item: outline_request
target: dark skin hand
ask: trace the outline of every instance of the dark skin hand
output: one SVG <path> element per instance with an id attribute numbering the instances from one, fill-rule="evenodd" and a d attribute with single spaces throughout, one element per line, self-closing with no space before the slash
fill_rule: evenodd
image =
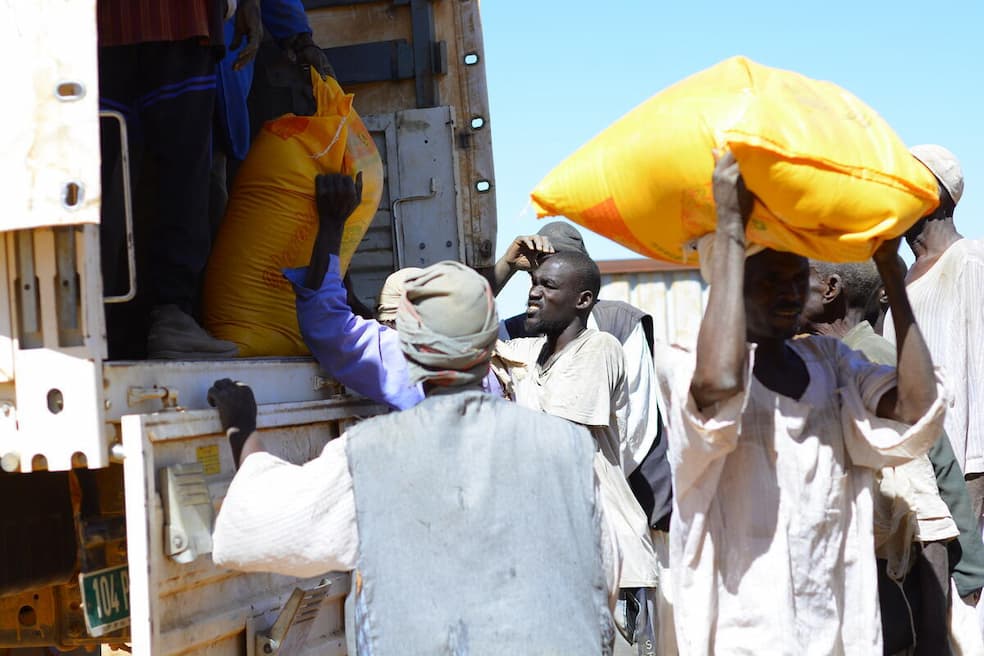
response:
<path id="1" fill-rule="evenodd" d="M 237 55 L 233 65 L 233 70 L 239 71 L 255 59 L 263 37 L 263 30 L 260 4 L 260 0 L 239 0 L 235 16 L 235 29 L 230 48 L 234 51 L 240 48 L 245 40 L 244 45 Z"/>
<path id="2" fill-rule="evenodd" d="M 516 237 L 503 255 L 494 266 L 490 283 L 494 294 L 498 294 L 510 279 L 516 271 L 531 271 L 539 264 L 543 257 L 554 253 L 555 249 L 547 237 L 539 235 L 525 235 Z"/>
<path id="3" fill-rule="evenodd" d="M 245 384 L 227 378 L 216 381 L 207 393 L 207 402 L 218 410 L 222 427 L 229 439 L 233 454 L 234 464 L 238 468 L 247 455 L 260 450 L 264 450 L 256 432 L 257 405 L 251 388 Z"/>
<path id="4" fill-rule="evenodd" d="M 362 201 L 362 173 L 358 172 L 355 179 L 343 174 L 330 174 L 318 175 L 315 179 L 315 197 L 319 220 L 319 229 L 313 248 L 305 283 L 307 289 L 318 289 L 321 285 L 330 262 L 330 256 L 339 254 L 345 223 Z"/>
<path id="5" fill-rule="evenodd" d="M 324 51 L 314 43 L 311 34 L 305 32 L 290 37 L 283 42 L 290 61 L 301 66 L 311 66 L 318 72 L 322 80 L 327 80 L 328 76 L 335 78 L 335 73 Z"/>

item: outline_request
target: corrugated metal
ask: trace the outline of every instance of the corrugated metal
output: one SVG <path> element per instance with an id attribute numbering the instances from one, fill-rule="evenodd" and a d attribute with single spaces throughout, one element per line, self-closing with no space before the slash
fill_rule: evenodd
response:
<path id="1" fill-rule="evenodd" d="M 654 320 L 655 339 L 690 347 L 695 346 L 700 322 L 707 300 L 707 286 L 696 269 L 679 269 L 666 271 L 606 272 L 602 274 L 602 287 L 599 295 L 600 299 L 625 301 L 651 314 Z"/>

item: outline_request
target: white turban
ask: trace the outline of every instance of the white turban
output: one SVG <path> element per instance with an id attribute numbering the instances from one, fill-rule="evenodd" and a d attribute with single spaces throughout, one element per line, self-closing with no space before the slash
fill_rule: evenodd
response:
<path id="1" fill-rule="evenodd" d="M 962 169 L 958 160 L 952 152 L 942 146 L 931 144 L 916 145 L 910 149 L 911 154 L 929 169 L 948 192 L 955 205 L 959 202 L 962 196 L 964 185 Z"/>

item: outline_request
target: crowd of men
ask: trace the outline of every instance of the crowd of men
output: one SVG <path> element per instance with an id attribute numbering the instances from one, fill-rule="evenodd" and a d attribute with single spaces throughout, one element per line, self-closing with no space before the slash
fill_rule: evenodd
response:
<path id="1" fill-rule="evenodd" d="M 599 301 L 600 275 L 576 230 L 560 221 L 514 241 L 486 279 L 457 262 L 395 273 L 380 292 L 377 320 L 361 318 L 348 306 L 337 255 L 345 221 L 361 195 L 360 181 L 339 175 L 318 177 L 319 234 L 309 267 L 285 272 L 295 289 L 301 334 L 324 369 L 348 387 L 396 411 L 358 423 L 306 465 L 291 465 L 266 451 L 249 387 L 217 380 L 209 400 L 218 407 L 239 467 L 216 523 L 214 559 L 231 568 L 309 576 L 336 570 L 353 570 L 351 653 L 708 654 L 724 653 L 897 654 L 979 654 L 984 646 L 976 606 L 984 581 L 984 549 L 980 530 L 984 426 L 974 381 L 984 361 L 977 339 L 983 313 L 973 302 L 984 287 L 984 243 L 961 238 L 952 219 L 964 185 L 958 162 L 947 149 L 929 145 L 912 151 L 940 180 L 940 207 L 904 235 L 917 260 L 909 272 L 898 254 L 899 238 L 883 243 L 869 263 L 823 263 L 745 243 L 745 227 L 752 202 L 733 156 L 723 156 L 713 177 L 718 229 L 695 243 L 710 291 L 695 350 L 654 341 L 651 317 L 627 304 Z M 525 314 L 499 322 L 493 296 L 516 271 L 528 271 L 531 284 Z"/>
<path id="2" fill-rule="evenodd" d="M 941 146 L 925 145 L 911 151 L 939 180 L 940 206 L 904 234 L 916 262 L 907 270 L 894 239 L 882 244 L 868 263 L 827 263 L 746 243 L 745 230 L 752 202 L 733 156 L 721 156 L 712 181 L 718 229 L 694 242 L 710 292 L 696 347 L 690 350 L 655 339 L 652 316 L 626 303 L 599 300 L 601 277 L 577 230 L 561 221 L 515 239 L 486 278 L 456 261 L 397 271 L 380 291 L 376 319 L 365 319 L 351 309 L 337 258 L 346 221 L 361 199 L 361 176 L 327 175 L 312 181 L 321 223 L 309 266 L 284 272 L 295 291 L 298 320 L 305 342 L 326 372 L 351 389 L 394 410 L 352 427 L 306 465 L 292 465 L 267 452 L 250 388 L 222 379 L 208 393 L 228 433 L 237 470 L 216 523 L 213 559 L 230 568 L 305 576 L 353 570 L 349 651 L 354 654 L 984 654 L 978 599 L 984 586 L 984 393 L 972 382 L 984 378 L 984 242 L 962 238 L 952 219 L 964 189 L 957 157 Z M 301 0 L 98 0 L 100 106 L 124 114 L 134 148 L 151 170 L 136 186 L 157 214 L 147 256 L 147 321 L 139 354 L 160 358 L 232 358 L 237 346 L 209 336 L 194 319 L 197 290 L 228 184 L 249 147 L 251 65 L 265 30 L 296 63 L 333 74 L 323 51 L 314 44 Z M 124 239 L 112 205 L 119 182 L 120 145 L 104 133 L 104 253 L 119 253 Z M 518 270 L 531 276 L 526 311 L 500 322 L 494 297 Z M 121 275 L 110 255 L 103 262 L 108 287 Z"/>

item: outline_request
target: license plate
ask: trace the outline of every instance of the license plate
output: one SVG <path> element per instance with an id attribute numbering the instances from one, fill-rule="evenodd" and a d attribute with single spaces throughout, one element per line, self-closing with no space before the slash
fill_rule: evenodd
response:
<path id="1" fill-rule="evenodd" d="M 80 581 L 86 626 L 90 636 L 97 637 L 117 630 L 130 624 L 128 567 L 124 565 L 80 574 Z"/>

